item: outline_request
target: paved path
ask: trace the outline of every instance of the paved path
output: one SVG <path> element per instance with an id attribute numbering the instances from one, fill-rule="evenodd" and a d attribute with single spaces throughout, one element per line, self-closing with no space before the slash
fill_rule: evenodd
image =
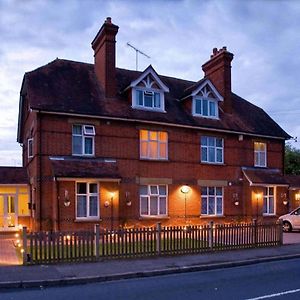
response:
<path id="1" fill-rule="evenodd" d="M 20 263 L 16 250 L 13 243 L 15 240 L 15 238 L 13 234 L 0 234 L 0 266 L 7 265 L 19 265 Z"/>

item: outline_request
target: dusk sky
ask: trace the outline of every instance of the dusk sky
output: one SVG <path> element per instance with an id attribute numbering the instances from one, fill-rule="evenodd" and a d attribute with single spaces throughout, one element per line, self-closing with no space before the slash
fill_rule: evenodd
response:
<path id="1" fill-rule="evenodd" d="M 93 63 L 93 55 L 91 42 L 108 15 L 112 18 L 112 22 L 120 27 L 117 37 L 117 67 L 135 69 L 135 52 L 125 44 L 129 42 L 152 58 L 139 57 L 139 70 L 143 70 L 151 63 L 159 74 L 197 81 L 203 77 L 202 64 L 208 60 L 214 47 L 220 48 L 224 46 L 235 55 L 232 64 L 232 90 L 240 96 L 261 107 L 285 130 L 292 136 L 300 138 L 300 1 L 199 1 L 94 1 L 66 0 L 62 1 L 8 0 L 0 0 L 0 165 L 21 165 L 21 146 L 16 142 L 18 115 L 19 93 L 24 73 L 35 69 L 52 61 L 57 57 L 72 60 Z M 299 142 L 290 141 L 293 146 L 299 148 Z"/>

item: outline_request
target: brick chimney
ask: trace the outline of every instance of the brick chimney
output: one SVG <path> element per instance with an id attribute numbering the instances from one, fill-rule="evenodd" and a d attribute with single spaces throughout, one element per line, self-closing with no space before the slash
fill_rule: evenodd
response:
<path id="1" fill-rule="evenodd" d="M 213 84 L 224 98 L 223 109 L 226 113 L 232 113 L 231 90 L 231 62 L 233 58 L 233 54 L 227 51 L 227 47 L 224 47 L 219 50 L 216 48 L 213 49 L 213 53 L 211 56 L 209 61 L 202 65 L 202 69 L 205 74 L 205 78 L 208 78 Z"/>
<path id="2" fill-rule="evenodd" d="M 96 75 L 98 79 L 103 87 L 105 91 L 105 97 L 111 98 L 116 96 L 116 68 L 115 61 L 116 51 L 115 49 L 116 37 L 119 27 L 113 24 L 110 17 L 107 17 L 104 23 L 100 29 L 96 36 L 92 42 L 92 47 L 94 51 L 94 66 Z"/>

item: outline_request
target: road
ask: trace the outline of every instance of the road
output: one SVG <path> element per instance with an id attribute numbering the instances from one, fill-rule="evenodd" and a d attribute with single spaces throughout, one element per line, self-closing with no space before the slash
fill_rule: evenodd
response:
<path id="1" fill-rule="evenodd" d="M 134 279 L 100 283 L 72 286 L 49 288 L 32 289 L 1 292 L 0 297 L 1 300 L 16 300 L 23 299 L 30 300 L 37 299 L 50 300 L 70 299 L 74 300 L 93 299 L 118 300 L 129 299 L 150 300 L 171 299 L 204 300 L 215 299 L 219 300 L 252 299 L 300 299 L 300 259 L 289 260 L 239 267 L 209 271 L 178 274 L 164 276 Z"/>

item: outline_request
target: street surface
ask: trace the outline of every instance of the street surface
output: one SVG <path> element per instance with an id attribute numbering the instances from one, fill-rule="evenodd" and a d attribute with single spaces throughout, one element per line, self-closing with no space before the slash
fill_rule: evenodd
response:
<path id="1" fill-rule="evenodd" d="M 51 300 L 70 299 L 75 300 L 92 299 L 103 299 L 107 300 L 114 299 L 122 299 L 156 300 L 165 299 L 169 300 L 184 299 L 190 300 L 209 299 L 225 300 L 246 299 L 256 300 L 263 299 L 300 299 L 300 259 L 289 260 L 232 268 L 209 271 L 188 273 L 136 279 L 62 287 L 21 290 L 1 292 L 0 297 L 1 300 L 15 299 L 17 300 L 22 299 L 31 300 L 36 299 Z"/>

